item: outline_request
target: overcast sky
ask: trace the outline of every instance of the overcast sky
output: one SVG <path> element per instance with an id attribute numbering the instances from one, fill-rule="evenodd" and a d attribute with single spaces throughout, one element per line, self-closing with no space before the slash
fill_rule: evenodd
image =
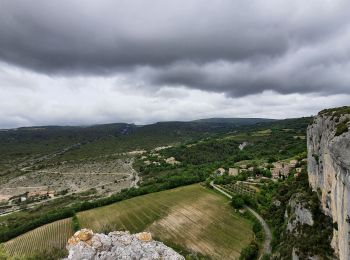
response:
<path id="1" fill-rule="evenodd" d="M 0 128 L 54 124 L 73 125 L 116 122 L 150 123 L 155 121 L 186 120 L 211 117 L 253 117 L 286 118 L 312 115 L 324 108 L 350 104 L 350 0 L 212 0 L 208 1 L 198 0 L 94 0 L 0 0 Z"/>

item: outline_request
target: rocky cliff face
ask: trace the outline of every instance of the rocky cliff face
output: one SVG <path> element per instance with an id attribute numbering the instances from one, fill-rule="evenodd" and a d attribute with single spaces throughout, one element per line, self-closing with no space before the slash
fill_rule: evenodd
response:
<path id="1" fill-rule="evenodd" d="M 314 117 L 314 122 L 309 126 L 307 131 L 308 167 L 308 174 L 309 182 L 313 190 L 318 192 L 324 213 L 332 218 L 334 225 L 332 246 L 341 260 L 350 259 L 350 249 L 349 251 L 350 242 L 349 238 L 350 224 L 350 132 L 348 131 L 350 115 L 348 109 L 343 108 L 342 111 L 336 110 L 321 111 L 318 116 Z"/>
<path id="2" fill-rule="evenodd" d="M 69 250 L 69 254 L 66 260 L 109 260 L 116 259 L 153 260 L 157 259 L 182 260 L 186 259 L 170 248 L 164 245 L 163 243 L 153 240 L 151 234 L 147 232 L 144 232 L 136 234 L 130 234 L 129 232 L 119 231 L 112 232 L 107 235 L 103 234 L 94 234 L 91 230 L 83 229 L 78 231 L 68 240 L 67 249 Z"/>
<path id="3" fill-rule="evenodd" d="M 298 225 L 306 225 L 313 226 L 314 222 L 311 210 L 310 211 L 309 207 L 306 202 L 302 200 L 302 194 L 301 194 L 296 193 L 290 200 L 288 204 L 288 208 L 290 209 L 290 212 L 286 211 L 285 214 L 285 218 L 288 220 L 287 225 L 287 231 L 290 233 L 294 232 Z"/>

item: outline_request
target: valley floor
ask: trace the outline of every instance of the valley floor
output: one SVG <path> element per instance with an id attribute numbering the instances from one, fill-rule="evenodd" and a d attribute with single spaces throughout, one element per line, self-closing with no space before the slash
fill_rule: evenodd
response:
<path id="1" fill-rule="evenodd" d="M 196 184 L 137 197 L 107 206 L 77 213 L 77 215 L 81 228 L 90 228 L 95 232 L 107 232 L 115 230 L 128 230 L 133 233 L 145 230 L 151 232 L 154 237 L 159 240 L 183 253 L 191 252 L 206 256 L 210 255 L 212 259 L 238 259 L 242 248 L 248 245 L 252 239 L 253 235 L 250 222 L 233 211 L 227 199 L 200 185 Z M 67 228 L 67 220 L 61 220 L 36 229 L 9 241 L 5 245 L 6 251 L 11 254 L 28 255 L 32 254 L 33 247 L 28 245 L 36 244 L 35 250 L 47 250 L 51 247 L 56 246 L 62 248 L 73 231 Z"/>

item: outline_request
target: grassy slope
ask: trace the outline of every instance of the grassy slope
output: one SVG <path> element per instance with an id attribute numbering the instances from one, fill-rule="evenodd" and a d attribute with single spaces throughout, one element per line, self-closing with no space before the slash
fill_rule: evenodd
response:
<path id="1" fill-rule="evenodd" d="M 141 196 L 103 207 L 78 213 L 78 217 L 81 227 L 91 228 L 96 232 L 107 232 L 113 230 L 128 230 L 133 233 L 145 230 L 149 230 L 157 240 L 160 240 L 171 246 L 189 251 L 198 252 L 203 255 L 210 255 L 214 259 L 235 259 L 239 257 L 240 250 L 250 242 L 253 236 L 250 223 L 236 214 L 232 209 L 227 200 L 219 195 L 197 184 L 161 192 Z M 29 254 L 36 250 L 48 249 L 54 245 L 59 246 L 63 248 L 68 237 L 71 233 L 70 219 L 43 226 L 5 243 L 6 252 L 13 253 Z"/>

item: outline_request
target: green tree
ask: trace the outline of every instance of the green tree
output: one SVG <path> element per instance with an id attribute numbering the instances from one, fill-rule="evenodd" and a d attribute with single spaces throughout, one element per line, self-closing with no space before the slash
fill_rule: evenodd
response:
<path id="1" fill-rule="evenodd" d="M 231 204 L 235 209 L 239 209 L 243 207 L 244 203 L 244 201 L 241 195 L 237 194 L 236 194 L 232 197 Z"/>

